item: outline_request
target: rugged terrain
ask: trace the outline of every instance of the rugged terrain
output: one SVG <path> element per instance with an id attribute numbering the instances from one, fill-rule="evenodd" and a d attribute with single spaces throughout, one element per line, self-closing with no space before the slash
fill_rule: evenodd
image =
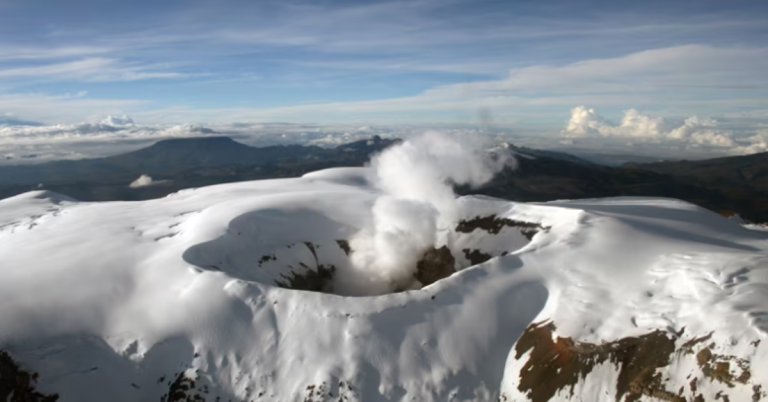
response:
<path id="1" fill-rule="evenodd" d="M 299 176 L 305 173 L 330 167 L 351 166 L 361 166 L 369 160 L 371 154 L 380 151 L 397 141 L 377 137 L 332 148 L 292 145 L 285 146 L 253 147 L 237 142 L 227 137 L 202 137 L 162 140 L 149 147 L 132 152 L 99 159 L 70 160 L 50 162 L 34 165 L 0 166 L 0 199 L 41 188 L 67 194 L 80 200 L 97 201 L 124 200 L 137 200 L 158 198 L 182 189 L 229 182 Z M 142 175 L 150 175 L 155 181 L 153 185 L 132 188 L 128 185 Z"/>
<path id="2" fill-rule="evenodd" d="M 519 166 L 514 170 L 508 168 L 480 189 L 467 188 L 462 190 L 465 194 L 478 193 L 520 201 L 548 201 L 562 199 L 594 198 L 624 196 L 666 197 L 680 199 L 699 205 L 727 216 L 738 215 L 752 222 L 768 222 L 768 187 L 762 183 L 763 177 L 768 177 L 768 153 L 694 162 L 669 162 L 661 164 L 639 164 L 620 167 L 609 167 L 542 155 L 518 158 Z M 694 168 L 689 166 L 702 166 L 702 168 Z"/>
<path id="3" fill-rule="evenodd" d="M 155 201 L 90 203 L 41 190 L 0 201 L 0 350 L 0 398 L 5 400 L 114 401 L 378 401 L 519 401 L 590 400 L 753 401 L 765 399 L 768 385 L 768 256 L 768 233 L 747 229 L 719 215 L 685 202 L 658 198 L 621 198 L 525 204 L 473 195 L 457 200 L 458 218 L 442 227 L 432 250 L 427 249 L 407 287 L 376 296 L 344 297 L 344 280 L 350 273 L 351 238 L 371 220 L 371 203 L 380 196 L 368 168 L 323 170 L 299 178 L 235 183 L 185 190 Z M 8 389 L 26 389 L 24 396 Z"/>
<path id="4" fill-rule="evenodd" d="M 68 195 L 84 201 L 143 200 L 162 197 L 183 189 L 231 182 L 300 176 L 308 172 L 334 167 L 363 166 L 372 155 L 398 142 L 379 138 L 347 144 L 331 149 L 298 146 L 250 147 L 225 137 L 198 138 L 166 140 L 144 149 L 107 158 L 52 162 L 38 165 L 0 166 L 0 199 L 42 188 Z M 768 173 L 768 154 L 763 154 L 690 162 L 667 162 L 655 164 L 636 164 L 619 167 L 601 166 L 568 154 L 510 146 L 510 150 L 520 155 L 518 169 L 508 169 L 482 188 L 467 188 L 460 190 L 465 194 L 484 194 L 519 201 L 534 201 L 621 196 L 658 196 L 682 199 L 729 216 L 738 215 L 752 222 L 768 222 L 768 186 L 764 183 Z M 133 188 L 128 184 L 145 173 L 155 179 L 152 185 Z"/>

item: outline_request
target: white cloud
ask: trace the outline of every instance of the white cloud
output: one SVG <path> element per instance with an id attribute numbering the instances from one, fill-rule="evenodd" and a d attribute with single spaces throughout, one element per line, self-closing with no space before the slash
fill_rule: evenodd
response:
<path id="1" fill-rule="evenodd" d="M 172 180 L 154 180 L 150 175 L 142 174 L 141 176 L 129 184 L 129 188 L 137 188 L 150 186 L 161 185 L 165 184 L 172 183 Z"/>
<path id="2" fill-rule="evenodd" d="M 734 108 L 749 107 L 768 107 L 768 98 L 755 96 L 754 90 L 768 86 L 768 77 L 764 73 L 768 68 L 768 50 L 763 48 L 721 48 L 697 45 L 689 45 L 645 51 L 614 58 L 585 60 L 560 66 L 539 65 L 511 70 L 505 79 L 444 85 L 432 88 L 412 96 L 374 100 L 297 105 L 264 109 L 212 109 L 208 110 L 175 108 L 158 112 L 181 117 L 204 116 L 213 119 L 231 117 L 238 120 L 275 121 L 394 121 L 403 122 L 444 120 L 443 114 L 455 116 L 458 111 L 474 116 L 479 108 L 489 109 L 498 122 L 527 118 L 531 113 L 552 115 L 558 111 L 553 106 L 570 106 L 577 102 L 601 106 L 634 105 L 672 108 L 686 114 L 706 112 L 727 113 Z M 637 121 L 631 124 L 654 123 Z"/>
<path id="3" fill-rule="evenodd" d="M 502 80 L 484 81 L 441 86 L 426 91 L 423 95 L 438 98 L 460 97 L 473 98 L 511 96 L 522 96 L 532 100 L 563 98 L 573 94 L 582 97 L 615 94 L 621 94 L 625 103 L 634 103 L 634 98 L 641 98 L 650 94 L 663 93 L 663 97 L 655 97 L 654 102 L 674 101 L 675 105 L 682 101 L 700 101 L 714 96 L 704 90 L 715 89 L 717 98 L 729 97 L 721 90 L 730 89 L 735 91 L 765 88 L 768 79 L 763 72 L 768 68 L 768 48 L 722 48 L 699 45 L 687 45 L 643 51 L 613 58 L 584 60 L 560 66 L 537 65 L 509 70 L 508 76 Z M 607 99 L 609 105 L 615 105 L 615 101 Z M 694 90 L 698 97 L 690 99 Z"/>
<path id="4" fill-rule="evenodd" d="M 709 146 L 730 147 L 734 146 L 734 142 L 732 133 L 722 131 L 717 129 L 717 122 L 709 118 L 701 118 L 694 116 L 686 119 L 683 125 L 669 132 L 668 137 L 671 140 L 675 140 L 688 141 L 694 144 Z"/>
<path id="5" fill-rule="evenodd" d="M 216 131 L 202 125 L 135 125 L 129 116 L 118 117 L 110 116 L 98 123 L 86 123 L 32 126 L 16 125 L 0 125 L 0 164 L 24 164 L 45 162 L 51 160 L 102 157 L 132 151 L 151 144 L 161 139 L 221 135 Z"/>
<path id="6" fill-rule="evenodd" d="M 64 124 L 45 126 L 18 126 L 0 127 L 0 143 L 40 143 L 90 141 L 107 141 L 153 139 L 159 139 L 175 137 L 190 137 L 210 135 L 219 135 L 216 131 L 200 125 L 170 125 L 136 126 L 129 117 L 118 118 L 110 117 L 99 123 L 92 123 Z"/>
<path id="7" fill-rule="evenodd" d="M 768 98 L 761 96 L 760 88 L 768 88 L 768 50 L 763 48 L 721 48 L 698 45 L 689 45 L 638 52 L 619 57 L 587 60 L 558 66 L 536 65 L 512 70 L 502 79 L 437 86 L 414 95 L 396 98 L 294 105 L 269 108 L 223 108 L 209 109 L 181 106 L 157 109 L 142 101 L 96 100 L 59 99 L 55 108 L 46 101 L 36 102 L 43 95 L 0 95 L 0 109 L 35 120 L 59 122 L 99 114 L 128 114 L 150 123 L 174 123 L 196 121 L 221 124 L 234 121 L 268 122 L 273 121 L 308 122 L 345 122 L 395 124 L 407 124 L 417 122 L 472 123 L 480 109 L 489 110 L 497 124 L 516 122 L 525 125 L 546 117 L 557 118 L 565 107 L 585 103 L 597 106 L 649 107 L 666 110 L 677 115 L 710 114 L 726 115 L 746 108 L 768 110 Z M 84 80 L 152 78 L 156 74 L 174 74 L 124 66 L 112 59 L 92 58 L 85 61 L 43 66 L 33 73 L 56 74 Z M 69 113 L 58 113 L 60 108 L 67 108 Z M 14 68 L 13 74 L 27 73 Z M 637 121 L 631 124 L 654 123 Z"/>
<path id="8" fill-rule="evenodd" d="M 23 116 L 25 120 L 59 123 L 74 123 L 85 120 L 97 121 L 108 115 L 122 115 L 141 110 L 147 107 L 148 102 L 139 100 L 103 99 L 94 99 L 86 97 L 87 92 L 81 91 L 73 95 L 68 94 L 62 95 L 50 95 L 34 93 L 22 94 L 0 94 L 0 111 L 11 113 L 15 116 Z"/>
<path id="9" fill-rule="evenodd" d="M 108 53 L 114 50 L 105 47 L 89 46 L 79 46 L 47 47 L 0 46 L 0 60 L 40 60 L 62 58 L 69 57 L 88 56 L 98 54 Z"/>
<path id="10" fill-rule="evenodd" d="M 29 66 L 13 68 L 0 69 L 0 78 L 22 78 L 68 80 L 73 80 L 93 82 L 122 81 L 132 81 L 159 78 L 181 78 L 187 75 L 175 72 L 153 71 L 148 71 L 149 67 L 126 65 L 116 59 L 93 57 L 74 61 L 61 62 L 38 66 Z"/>
<path id="11" fill-rule="evenodd" d="M 558 66 L 534 66 L 512 70 L 505 79 L 438 86 L 413 96 L 387 99 L 298 105 L 265 109 L 239 108 L 204 109 L 189 107 L 152 108 L 151 103 L 138 100 L 91 99 L 84 95 L 54 96 L 35 94 L 0 94 L 0 110 L 31 121 L 75 122 L 85 120 L 102 123 L 79 123 L 20 129 L 0 128 L 0 143 L 42 144 L 47 141 L 150 140 L 173 136 L 209 135 L 219 133 L 247 138 L 254 146 L 292 143 L 332 145 L 359 139 L 369 133 L 354 131 L 363 124 L 403 125 L 417 122 L 434 127 L 435 123 L 479 125 L 478 110 L 487 111 L 496 126 L 514 124 L 522 133 L 547 120 L 546 130 L 536 127 L 537 132 L 555 135 L 559 130 L 554 120 L 562 116 L 563 107 L 587 103 L 597 106 L 650 108 L 675 116 L 710 115 L 727 116 L 730 111 L 748 106 L 756 110 L 768 109 L 768 101 L 759 90 L 741 90 L 745 87 L 759 87 L 768 81 L 762 71 L 768 70 L 768 52 L 762 48 L 720 48 L 705 46 L 683 46 L 635 53 L 615 58 L 589 60 Z M 617 124 L 609 123 L 588 107 L 575 111 L 565 131 L 566 137 L 597 138 L 672 145 L 679 147 L 707 147 L 723 152 L 753 152 L 761 147 L 762 142 L 747 140 L 758 121 L 751 121 L 751 128 L 725 126 L 714 120 L 695 117 L 682 122 L 629 110 Z M 336 130 L 308 130 L 297 124 L 282 132 L 274 125 L 264 124 L 258 129 L 236 127 L 229 122 L 248 122 L 288 121 L 293 122 L 341 122 L 354 126 Z M 130 115 L 149 126 L 124 125 L 101 120 L 106 116 Z M 209 122 L 203 126 L 172 125 L 168 122 L 201 122 Z M 74 66 L 63 63 L 53 73 L 68 73 Z M 110 61 L 96 58 L 93 66 L 110 67 Z"/>
<path id="12" fill-rule="evenodd" d="M 226 28 L 216 27 L 203 39 L 213 40 L 222 45 L 245 44 L 255 47 L 310 47 L 313 51 L 334 54 L 366 54 L 364 58 L 342 61 L 324 57 L 313 57 L 310 63 L 337 66 L 341 68 L 390 69 L 430 69 L 459 72 L 499 73 L 529 56 L 531 48 L 545 46 L 547 55 L 576 54 L 619 47 L 642 40 L 646 43 L 680 43 L 683 38 L 710 38 L 703 33 L 710 33 L 714 28 L 727 29 L 738 27 L 760 26 L 758 20 L 751 18 L 694 18 L 687 11 L 680 21 L 667 14 L 662 20 L 624 13 L 585 19 L 569 16 L 564 23 L 561 8 L 553 8 L 551 18 L 531 18 L 529 13 L 495 12 L 486 7 L 463 7 L 465 12 L 445 12 L 454 6 L 453 1 L 388 1 L 345 6 L 332 2 L 327 4 L 287 3 L 284 12 L 270 15 L 276 17 L 256 23 L 250 18 L 246 21 L 229 19 Z M 457 54 L 474 56 L 457 58 Z M 250 15 L 263 14 L 255 10 Z M 257 1 L 252 7 L 259 8 Z"/>
<path id="13" fill-rule="evenodd" d="M 612 125 L 606 121 L 603 117 L 597 114 L 594 109 L 589 109 L 583 106 L 579 106 L 571 110 L 571 117 L 565 130 L 561 132 L 561 136 L 573 138 L 596 136 L 609 137 L 621 137 L 653 139 L 659 139 L 664 137 L 663 131 L 664 119 L 641 114 L 634 109 L 626 111 L 620 125 Z"/>
<path id="14" fill-rule="evenodd" d="M 732 132 L 720 129 L 716 120 L 710 118 L 694 116 L 685 119 L 682 125 L 673 125 L 662 118 L 642 114 L 634 109 L 626 110 L 620 124 L 614 125 L 591 109 L 579 105 L 571 110 L 571 117 L 565 129 L 561 131 L 561 137 L 576 139 L 581 138 L 619 138 L 642 142 L 679 144 L 691 147 L 701 146 L 727 149 L 731 152 L 738 153 L 751 153 L 760 152 L 766 148 L 766 143 L 761 135 L 747 138 L 735 136 Z"/>
<path id="15" fill-rule="evenodd" d="M 153 184 L 153 178 L 145 174 L 143 174 L 129 185 L 129 187 L 134 188 L 149 186 Z"/>
<path id="16" fill-rule="evenodd" d="M 579 106 L 571 110 L 571 116 L 566 129 L 562 132 L 562 136 L 575 138 L 582 137 L 587 137 L 597 135 L 603 135 L 605 125 L 604 120 L 601 116 L 597 115 L 594 109 L 588 109 L 583 106 Z"/>
<path id="17" fill-rule="evenodd" d="M 733 148 L 732 152 L 736 154 L 745 154 L 743 155 L 759 153 L 768 151 L 768 144 L 763 136 L 759 135 L 754 136 L 744 139 L 750 143 L 746 145 L 741 145 Z"/>
<path id="18" fill-rule="evenodd" d="M 367 139 L 374 135 L 403 138 L 411 135 L 416 131 L 405 128 L 392 129 L 373 126 L 362 132 L 355 125 L 338 125 L 330 126 L 302 124 L 253 124 L 243 123 L 209 126 L 197 124 L 169 125 L 138 125 L 128 116 L 109 116 L 97 123 L 84 123 L 41 126 L 0 125 L 0 164 L 36 163 L 57 159 L 72 159 L 102 157 L 132 151 L 162 139 L 226 135 L 249 145 L 260 146 L 295 144 L 331 147 L 355 141 Z"/>

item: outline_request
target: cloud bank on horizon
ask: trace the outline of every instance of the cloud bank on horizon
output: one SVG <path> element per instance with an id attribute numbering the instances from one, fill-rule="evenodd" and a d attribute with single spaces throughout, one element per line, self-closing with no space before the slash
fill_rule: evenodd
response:
<path id="1" fill-rule="evenodd" d="M 750 154 L 768 151 L 768 143 L 763 135 L 757 134 L 750 136 L 735 136 L 733 132 L 719 128 L 718 122 L 712 118 L 693 116 L 687 118 L 679 125 L 674 125 L 662 118 L 642 114 L 634 109 L 626 110 L 620 124 L 612 124 L 595 112 L 595 109 L 588 109 L 582 105 L 573 109 L 567 127 L 560 132 L 562 137 L 572 139 L 594 139 L 611 138 L 657 144 L 670 144 L 681 145 L 685 147 L 705 147 L 719 149 L 732 154 Z"/>
<path id="2" fill-rule="evenodd" d="M 768 125 L 768 46 L 768 3 L 744 0 L 721 2 L 650 1 L 636 4 L 594 0 L 588 4 L 523 2 L 398 0 L 315 3 L 300 1 L 276 2 L 167 2 L 91 3 L 44 0 L 33 5 L 23 2 L 0 2 L 0 142 L 0 154 L 33 155 L 46 145 L 64 157 L 95 154 L 81 145 L 103 140 L 138 141 L 171 136 L 216 135 L 203 128 L 257 137 L 252 143 L 335 143 L 340 138 L 358 138 L 345 128 L 322 137 L 297 128 L 304 124 L 358 127 L 365 125 L 408 126 L 495 127 L 543 146 L 572 143 L 614 144 L 628 140 L 684 150 L 702 147 L 724 153 L 749 153 L 764 149 L 763 136 Z M 285 138 L 255 130 L 236 129 L 274 122 L 296 123 Z M 568 121 L 568 110 L 586 104 L 579 116 Z M 58 144 L 80 142 L 65 155 Z M 131 121 L 107 116 L 131 116 Z"/>
<path id="3" fill-rule="evenodd" d="M 71 124 L 45 125 L 28 122 L 0 125 L 0 165 L 36 163 L 62 159 L 77 159 L 109 156 L 142 148 L 162 139 L 213 136 L 227 136 L 251 146 L 266 146 L 296 144 L 308 146 L 335 147 L 349 142 L 366 140 L 376 135 L 386 138 L 411 138 L 419 136 L 430 130 L 422 126 L 358 126 L 347 124 L 324 125 L 275 123 L 239 123 L 214 125 L 186 124 L 176 125 L 164 124 L 146 125 L 136 124 L 130 116 L 109 116 L 100 122 Z M 442 127 L 439 131 L 491 147 L 508 142 L 536 148 L 553 149 L 580 154 L 595 152 L 609 154 L 628 152 L 647 157 L 685 157 L 702 158 L 726 155 L 744 155 L 768 151 L 768 125 L 759 124 L 754 132 L 740 127 L 722 123 L 709 117 L 692 116 L 682 119 L 670 119 L 641 113 L 634 109 L 626 110 L 618 123 L 603 117 L 593 108 L 579 106 L 572 109 L 570 119 L 559 132 L 559 136 L 540 138 L 516 135 L 513 130 L 490 128 L 486 125 L 478 127 Z"/>

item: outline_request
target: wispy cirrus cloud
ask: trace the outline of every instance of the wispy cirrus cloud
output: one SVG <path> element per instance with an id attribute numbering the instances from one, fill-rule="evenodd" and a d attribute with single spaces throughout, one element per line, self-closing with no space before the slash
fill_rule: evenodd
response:
<path id="1" fill-rule="evenodd" d="M 19 120 L 72 124 L 100 121 L 105 115 L 130 115 L 143 124 L 175 125 L 189 123 L 224 125 L 234 122 L 348 123 L 478 125 L 482 116 L 491 116 L 495 126 L 556 140 L 574 105 L 590 105 L 606 116 L 606 121 L 621 121 L 624 111 L 634 108 L 646 116 L 668 119 L 681 128 L 687 116 L 714 116 L 719 131 L 732 133 L 734 141 L 768 119 L 768 49 L 768 31 L 764 27 L 768 3 L 736 0 L 730 3 L 703 2 L 694 7 L 683 1 L 617 3 L 608 1 L 539 3 L 454 0 L 309 2 L 293 1 L 150 2 L 142 0 L 105 5 L 43 0 L 34 7 L 19 1 L 0 12 L 0 113 L 10 113 Z M 86 96 L 50 95 L 88 91 Z M 619 140 L 612 136 L 599 138 L 605 141 Z M 34 29 L 24 21 L 38 21 Z"/>
<path id="2" fill-rule="evenodd" d="M 0 61 L 15 60 L 45 60 L 65 58 L 91 56 L 113 52 L 114 50 L 106 47 L 88 46 L 75 46 L 53 47 L 23 46 L 4 46 L 0 48 Z"/>
<path id="3" fill-rule="evenodd" d="M 49 124 L 66 123 L 70 124 L 86 120 L 98 120 L 108 115 L 122 115 L 134 111 L 145 110 L 150 102 L 142 100 L 129 100 L 94 98 L 88 98 L 86 90 L 73 94 L 51 95 L 36 93 L 16 93 L 0 94 L 0 110 L 24 120 L 41 121 Z"/>
<path id="4" fill-rule="evenodd" d="M 195 2 L 177 8 L 171 4 L 153 7 L 152 13 L 145 12 L 150 3 L 140 1 L 119 7 L 121 17 L 116 19 L 112 9 L 89 4 L 88 17 L 51 2 L 48 12 L 35 16 L 40 22 L 55 24 L 53 29 L 27 33 L 36 47 L 25 37 L 24 44 L 0 41 L 0 49 L 10 49 L 6 57 L 18 60 L 68 56 L 81 58 L 95 56 L 147 65 L 162 63 L 192 64 L 202 73 L 231 76 L 243 69 L 267 70 L 265 74 L 281 74 L 272 67 L 285 66 L 292 70 L 318 68 L 348 70 L 452 73 L 485 76 L 503 74 L 510 68 L 571 62 L 687 43 L 739 43 L 743 45 L 761 43 L 763 19 L 756 5 L 745 2 L 722 9 L 710 5 L 693 10 L 676 2 L 656 4 L 653 9 L 634 4 L 623 10 L 602 3 L 589 7 L 567 2 L 558 3 L 556 7 L 524 3 L 511 3 L 455 1 L 394 1 L 370 2 L 255 2 L 225 1 L 218 3 Z M 10 32 L 27 30 L 19 22 L 32 8 L 16 5 L 0 20 Z M 134 79 L 177 77 L 152 74 L 133 75 Z M 121 75 L 104 75 L 121 81 Z M 58 11 L 62 17 L 48 21 Z"/>
<path id="5" fill-rule="evenodd" d="M 640 52 L 614 58 L 588 60 L 557 66 L 542 65 L 510 70 L 507 76 L 501 79 L 436 86 L 413 96 L 345 102 L 330 102 L 269 108 L 224 108 L 204 109 L 179 107 L 148 112 L 147 116 L 163 114 L 179 119 L 195 116 L 199 119 L 223 118 L 233 120 L 278 121 L 363 120 L 408 122 L 417 114 L 424 120 L 446 121 L 446 114 L 467 113 L 473 116 L 478 108 L 488 108 L 499 121 L 523 119 L 527 116 L 547 114 L 560 116 L 575 104 L 586 103 L 598 106 L 629 108 L 638 106 L 687 115 L 699 113 L 722 114 L 745 105 L 752 107 L 768 107 L 768 77 L 762 72 L 768 70 L 768 48 L 722 48 L 698 45 L 687 45 Z M 672 92 L 669 85 L 680 85 Z"/>
<path id="6" fill-rule="evenodd" d="M 114 59 L 102 58 L 88 58 L 80 60 L 43 65 L 0 69 L 0 79 L 7 78 L 27 78 L 88 81 L 96 82 L 103 81 L 130 81 L 160 78 L 182 78 L 185 74 L 173 72 L 152 71 L 147 67 L 125 65 Z"/>
<path id="7" fill-rule="evenodd" d="M 552 91 L 558 94 L 637 93 L 665 90 L 670 87 L 678 87 L 680 95 L 688 95 L 687 90 L 706 89 L 751 89 L 768 90 L 768 77 L 761 72 L 768 67 L 768 48 L 724 48 L 701 45 L 686 45 L 643 51 L 613 58 L 584 60 L 560 66 L 539 65 L 510 70 L 508 77 L 502 80 L 479 82 L 439 88 L 434 91 L 445 93 L 457 90 L 480 94 L 505 93 L 537 93 Z"/>
<path id="8" fill-rule="evenodd" d="M 768 77 L 761 72 L 768 70 L 768 51 L 764 48 L 723 48 L 699 45 L 688 45 L 639 52 L 613 58 L 587 60 L 561 65 L 542 65 L 510 70 L 505 78 L 437 86 L 411 96 L 338 102 L 324 102 L 272 107 L 225 107 L 203 108 L 186 105 L 159 107 L 151 101 L 126 101 L 104 102 L 102 114 L 130 114 L 151 122 L 207 122 L 220 124 L 235 121 L 355 122 L 404 123 L 417 122 L 466 123 L 475 118 L 478 109 L 488 110 L 498 123 L 515 122 L 530 123 L 548 117 L 556 122 L 549 127 L 559 127 L 562 115 L 576 104 L 588 104 L 608 109 L 609 114 L 636 107 L 671 115 L 683 116 L 699 114 L 720 115 L 737 112 L 746 105 L 753 109 L 768 108 Z M 152 77 L 156 72 L 114 68 L 115 62 L 108 59 L 94 59 L 84 63 L 63 63 L 30 73 L 89 80 L 139 78 L 133 75 Z M 0 95 L 0 109 L 40 120 L 39 113 L 30 113 L 56 101 L 59 110 L 64 103 L 71 113 L 82 107 L 81 116 L 91 116 L 95 110 L 91 106 L 102 101 L 91 99 L 78 99 L 25 95 L 7 95 L 5 99 Z M 21 71 L 0 70 L 0 76 L 26 73 Z M 669 85 L 678 85 L 673 92 Z"/>

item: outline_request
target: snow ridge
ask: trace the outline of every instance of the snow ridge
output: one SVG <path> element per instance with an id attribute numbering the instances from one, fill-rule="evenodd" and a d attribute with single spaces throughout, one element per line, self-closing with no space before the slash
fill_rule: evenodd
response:
<path id="1" fill-rule="evenodd" d="M 730 401 L 750 401 L 766 389 L 768 276 L 765 232 L 750 230 L 691 204 L 666 199 L 622 198 L 525 204 L 482 197 L 462 197 L 455 203 L 460 221 L 490 216 L 546 226 L 529 239 L 517 227 L 504 226 L 496 235 L 478 227 L 467 234 L 449 226 L 439 232 L 434 245 L 450 248 L 459 272 L 424 288 L 373 297 L 349 297 L 281 288 L 275 285 L 286 265 L 313 267 L 314 261 L 342 265 L 349 259 L 337 241 L 347 239 L 372 222 L 371 206 L 380 195 L 367 168 L 318 171 L 302 178 L 236 183 L 185 190 L 162 199 L 137 202 L 83 203 L 50 193 L 35 192 L 0 201 L 0 347 L 30 372 L 38 372 L 37 389 L 44 394 L 57 394 L 65 401 L 157 401 L 194 382 L 190 395 L 236 400 L 455 401 L 532 400 L 533 395 L 521 390 L 521 368 L 530 360 L 530 352 L 516 357 L 516 342 L 533 323 L 553 322 L 553 335 L 577 344 L 604 344 L 661 330 L 676 348 L 667 365 L 658 369 L 665 388 L 687 400 L 727 395 Z M 618 365 L 606 361 L 569 388 L 560 390 L 550 400 L 600 400 L 617 398 Z M 464 249 L 492 256 L 482 264 L 472 264 Z M 749 367 L 750 378 L 742 383 L 742 362 Z M 684 352 L 686 342 L 707 337 Z M 304 242 L 316 244 L 314 258 Z M 720 371 L 728 361 L 727 376 Z"/>

